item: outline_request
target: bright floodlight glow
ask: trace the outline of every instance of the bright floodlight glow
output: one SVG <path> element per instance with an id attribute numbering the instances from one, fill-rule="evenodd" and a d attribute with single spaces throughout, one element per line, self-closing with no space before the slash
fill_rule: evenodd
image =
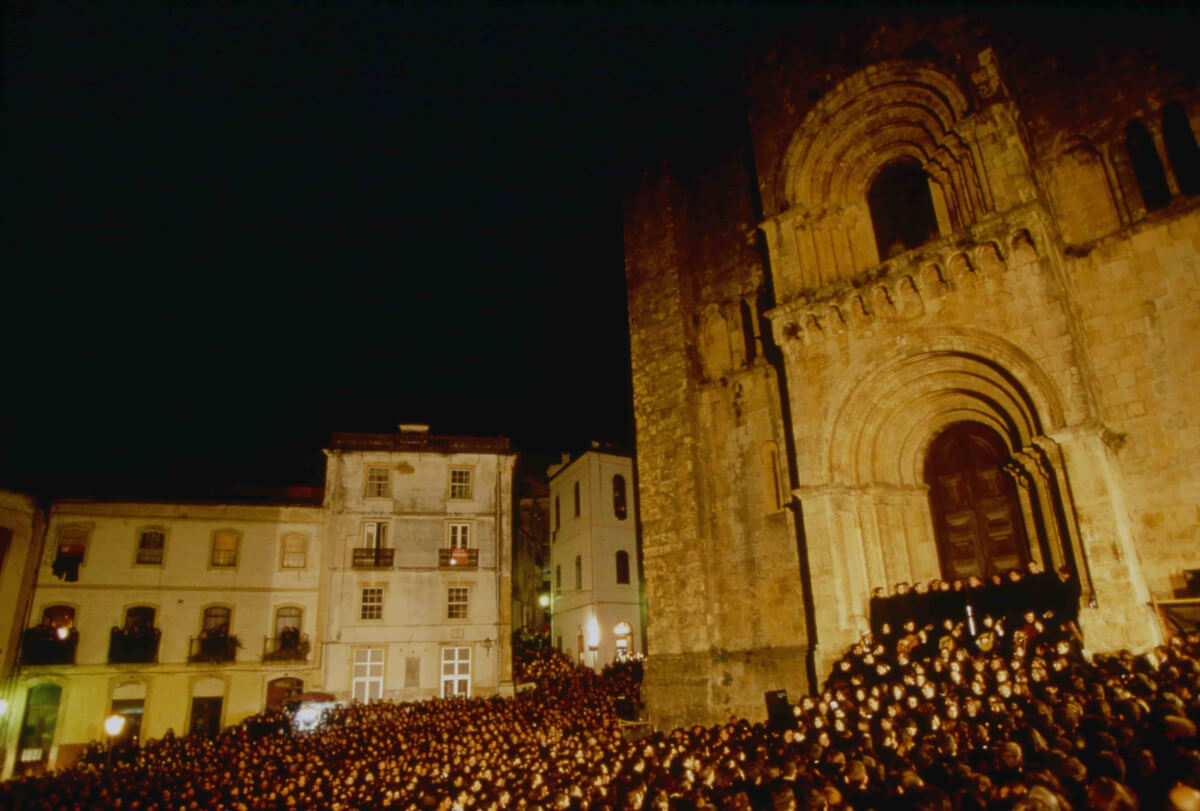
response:
<path id="1" fill-rule="evenodd" d="M 298 726 L 305 728 L 310 728 L 315 725 L 319 717 L 319 712 L 314 708 L 310 706 L 305 706 L 298 710 L 295 715 L 295 720 Z"/>
<path id="2" fill-rule="evenodd" d="M 6 714 L 8 707 L 8 703 L 5 699 L 0 699 L 0 718 Z"/>
<path id="3" fill-rule="evenodd" d="M 590 648 L 597 648 L 599 644 L 600 631 L 598 623 L 594 616 L 588 618 L 586 632 L 587 643 Z"/>
<path id="4" fill-rule="evenodd" d="M 115 714 L 108 717 L 104 723 L 104 727 L 108 735 L 114 737 L 120 734 L 125 725 L 126 719 L 121 715 Z"/>
<path id="5" fill-rule="evenodd" d="M 550 597 L 546 594 L 542 594 L 539 598 L 538 602 L 540 606 L 544 608 L 550 605 Z"/>
<path id="6" fill-rule="evenodd" d="M 64 626 L 59 626 L 56 630 L 56 635 L 59 640 L 66 640 L 69 634 L 69 630 Z"/>

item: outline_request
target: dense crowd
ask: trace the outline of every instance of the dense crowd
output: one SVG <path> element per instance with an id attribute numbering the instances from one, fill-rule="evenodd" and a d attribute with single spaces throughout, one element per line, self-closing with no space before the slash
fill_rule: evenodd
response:
<path id="1" fill-rule="evenodd" d="M 514 679 L 529 686 L 514 698 L 452 699 L 347 706 L 331 711 L 317 731 L 294 734 L 282 715 L 263 713 L 211 739 L 195 736 L 146 741 L 128 761 L 106 766 L 99 747 L 70 771 L 0 784 L 0 808 L 240 809 L 287 808 L 454 810 L 532 808 L 617 809 L 1044 809 L 1200 809 L 1200 635 L 1181 636 L 1147 654 L 1088 655 L 1073 621 L 1043 607 L 998 617 L 972 609 L 967 619 L 927 617 L 924 625 L 898 613 L 851 648 L 834 666 L 821 694 L 802 699 L 784 723 L 762 724 L 733 719 L 726 724 L 633 736 L 623 729 L 614 709 L 619 696 L 636 695 L 641 663 L 625 663 L 595 674 L 542 644 L 518 644 Z"/>

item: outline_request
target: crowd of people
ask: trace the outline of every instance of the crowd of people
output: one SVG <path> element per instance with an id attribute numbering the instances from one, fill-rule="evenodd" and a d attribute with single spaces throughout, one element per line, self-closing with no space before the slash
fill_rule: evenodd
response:
<path id="1" fill-rule="evenodd" d="M 282 715 L 265 713 L 211 738 L 193 736 L 146 741 L 130 759 L 107 765 L 100 746 L 67 772 L 0 783 L 0 808 L 243 809 L 546 809 L 995 809 L 1200 809 L 1200 634 L 1180 637 L 1146 654 L 1089 655 L 1072 620 L 1044 606 L 998 617 L 974 607 L 967 618 L 926 616 L 924 624 L 897 612 L 837 660 L 821 694 L 803 698 L 783 724 L 738 721 L 631 736 L 615 713 L 619 698 L 637 694 L 641 663 L 622 663 L 596 675 L 542 644 L 516 646 L 515 680 L 525 685 L 514 698 L 436 699 L 413 703 L 353 704 L 330 711 L 320 728 L 296 734 Z"/>

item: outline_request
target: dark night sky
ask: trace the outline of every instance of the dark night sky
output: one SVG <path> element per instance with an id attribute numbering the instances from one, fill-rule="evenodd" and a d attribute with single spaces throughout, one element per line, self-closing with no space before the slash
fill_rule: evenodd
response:
<path id="1" fill-rule="evenodd" d="M 380 5 L 351 4 L 15 3 L 5 13 L 3 86 L 5 177 L 3 328 L 5 394 L 0 412 L 0 486 L 37 494 L 184 494 L 209 483 L 307 484 L 321 474 L 320 450 L 332 431 L 392 431 L 398 422 L 429 422 L 435 432 L 510 436 L 521 451 L 577 450 L 590 438 L 633 443 L 620 217 L 621 183 L 681 120 L 702 121 L 737 74 L 720 67 L 759 20 L 736 7 Z"/>

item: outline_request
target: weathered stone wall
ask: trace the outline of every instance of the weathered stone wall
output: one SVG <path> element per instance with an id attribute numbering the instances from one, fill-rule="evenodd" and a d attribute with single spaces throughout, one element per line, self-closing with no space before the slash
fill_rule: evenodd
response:
<path id="1" fill-rule="evenodd" d="M 1078 307 L 1093 368 L 1099 408 L 1111 436 L 1115 467 L 1125 487 L 1128 530 L 1153 597 L 1171 598 L 1184 585 L 1182 571 L 1200 564 L 1200 413 L 1196 397 L 1200 389 L 1200 353 L 1194 350 L 1200 334 L 1200 211 L 1195 204 L 1181 203 L 1181 211 L 1169 210 L 1099 243 L 1087 256 L 1070 261 L 1073 300 Z M 1113 546 L 1098 550 L 1091 560 L 1094 569 L 1117 565 L 1131 551 Z"/>
<path id="2" fill-rule="evenodd" d="M 1180 102 L 1197 130 L 1200 96 L 1184 63 L 1141 50 L 1145 38 L 1117 36 L 1123 47 L 1063 56 L 1050 38 L 1022 39 L 1021 25 L 998 31 L 955 17 L 918 23 L 850 26 L 840 36 L 780 49 L 757 62 L 747 85 L 754 177 L 747 177 L 739 146 L 719 144 L 703 167 L 665 170 L 628 197 L 625 228 L 649 623 L 648 703 L 656 723 L 719 719 L 733 711 L 761 717 L 761 690 L 802 685 L 798 670 L 811 642 L 821 672 L 864 629 L 871 588 L 942 576 L 922 469 L 932 440 L 950 424 L 970 420 L 992 427 L 1008 444 L 1033 560 L 1075 569 L 1084 587 L 1083 627 L 1093 648 L 1149 645 L 1159 637 L 1148 600 L 1173 595 L 1186 569 L 1200 566 L 1199 386 L 1200 208 L 1164 145 L 1163 109 Z M 877 246 L 867 191 L 880 168 L 900 158 L 917 162 L 929 180 L 937 234 L 889 259 Z M 763 496 L 762 458 L 777 448 L 803 525 Z M 1127 134 L 1143 125 L 1163 165 L 1165 191 L 1150 190 L 1130 157 Z M 743 304 L 770 323 L 750 341 L 738 337 Z M 751 254 L 745 232 L 757 224 L 766 242 L 766 261 Z M 773 344 L 781 349 L 777 364 L 762 357 Z"/>
<path id="3" fill-rule="evenodd" d="M 804 690 L 805 634 L 795 530 L 783 506 L 789 486 L 775 373 L 764 357 L 760 319 L 762 274 L 755 243 L 750 180 L 738 155 L 697 174 L 682 188 L 667 171 L 650 180 L 626 217 L 627 242 L 638 247 L 627 254 L 644 562 L 647 584 L 647 647 L 653 651 L 645 681 L 656 724 L 699 722 L 732 714 L 763 716 L 765 689 Z M 707 193 L 732 188 L 742 193 L 715 196 Z"/>

